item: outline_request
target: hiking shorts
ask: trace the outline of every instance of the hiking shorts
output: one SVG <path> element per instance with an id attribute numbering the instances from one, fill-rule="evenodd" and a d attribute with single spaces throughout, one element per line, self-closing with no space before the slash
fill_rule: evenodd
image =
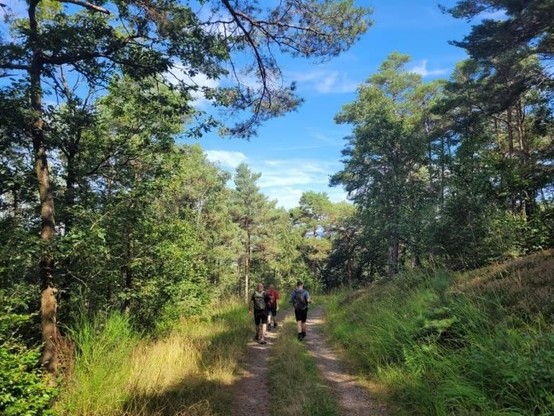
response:
<path id="1" fill-rule="evenodd" d="M 301 321 L 303 323 L 305 323 L 307 319 L 308 308 L 301 310 L 295 310 L 295 315 L 297 323 L 299 321 Z"/>
<path id="2" fill-rule="evenodd" d="M 267 324 L 268 318 L 267 312 L 265 311 L 254 311 L 254 319 L 255 325 L 263 324 Z"/>

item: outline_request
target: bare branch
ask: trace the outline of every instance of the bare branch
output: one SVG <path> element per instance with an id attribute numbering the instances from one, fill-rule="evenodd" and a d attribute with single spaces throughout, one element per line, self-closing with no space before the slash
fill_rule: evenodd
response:
<path id="1" fill-rule="evenodd" d="M 57 0 L 63 3 L 69 3 L 81 6 L 86 8 L 90 10 L 99 12 L 110 15 L 110 11 L 102 7 L 86 1 L 84 0 Z"/>
<path id="2" fill-rule="evenodd" d="M 245 36 L 248 43 L 251 47 L 255 55 L 258 68 L 260 72 L 260 76 L 262 84 L 262 94 L 260 98 L 256 107 L 259 108 L 263 99 L 266 94 L 270 104 L 271 102 L 271 95 L 269 92 L 266 69 L 265 65 L 258 49 L 258 47 L 250 35 L 250 33 L 244 26 L 240 18 L 238 12 L 231 5 L 228 0 L 221 0 L 229 12 L 233 17 L 237 25 L 241 30 Z M 241 16 L 245 17 L 244 16 L 241 12 Z M 250 18 L 249 21 L 253 21 Z"/>

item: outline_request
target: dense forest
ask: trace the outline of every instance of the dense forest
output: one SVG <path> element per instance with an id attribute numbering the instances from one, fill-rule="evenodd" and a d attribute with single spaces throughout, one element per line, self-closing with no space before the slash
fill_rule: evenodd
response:
<path id="1" fill-rule="evenodd" d="M 244 297 L 259 280 L 285 287 L 301 278 L 314 290 L 361 286 L 413 269 L 470 270 L 498 261 L 554 247 L 553 42 L 554 0 L 515 1 L 463 0 L 444 12 L 461 19 L 472 19 L 486 11 L 503 11 L 503 18 L 480 20 L 464 38 L 451 41 L 468 52 L 469 59 L 459 63 L 449 79 L 428 82 L 406 69 L 411 57 L 394 51 L 358 89 L 356 100 L 337 110 L 336 121 L 353 127 L 342 153 L 343 169 L 333 175 L 329 184 L 346 188 L 351 202 L 333 203 L 325 193 L 306 191 L 295 208 L 286 211 L 263 194 L 257 183 L 260 175 L 243 163 L 231 174 L 208 160 L 201 147 L 202 134 L 213 129 L 237 139 L 253 137 L 261 123 L 302 105 L 294 86 L 283 83 L 279 57 L 283 54 L 315 60 L 329 59 L 345 51 L 371 27 L 371 10 L 356 6 L 352 0 L 318 1 L 284 0 L 267 12 L 258 2 L 150 0 L 136 1 L 26 0 L 24 14 L 0 5 L 11 34 L 0 39 L 0 359 L 4 381 L 0 381 L 0 413 L 9 407 L 9 397 L 34 396 L 33 409 L 43 409 L 52 397 L 40 374 L 63 377 L 71 359 L 71 332 L 84 318 L 122 312 L 136 329 L 155 338 L 181 317 L 195 315 L 210 303 L 229 297 Z M 226 116 L 200 112 L 193 103 L 200 93 Z M 196 82 L 197 75 L 224 80 L 223 87 L 209 88 Z M 182 136 L 199 138 L 199 145 L 184 145 L 178 141 Z"/>

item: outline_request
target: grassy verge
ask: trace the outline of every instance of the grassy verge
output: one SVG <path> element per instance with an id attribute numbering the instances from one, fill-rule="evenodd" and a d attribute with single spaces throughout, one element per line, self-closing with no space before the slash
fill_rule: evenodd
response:
<path id="1" fill-rule="evenodd" d="M 58 414 L 75 416 L 84 415 L 145 415 L 200 416 L 227 415 L 231 413 L 232 403 L 231 389 L 238 360 L 245 350 L 245 341 L 252 331 L 242 304 L 230 304 L 204 316 L 182 322 L 170 335 L 158 340 L 140 339 L 130 328 L 126 319 L 118 315 L 94 322 L 84 322 L 72 337 L 76 344 L 77 355 L 73 373 L 55 409 Z"/>
<path id="2" fill-rule="evenodd" d="M 404 409 L 401 414 L 452 415 L 552 415 L 554 402 L 554 332 L 551 297 L 554 287 L 554 257 L 552 251 L 504 266 L 497 266 L 463 275 L 441 273 L 404 275 L 392 281 L 373 285 L 368 290 L 338 294 L 328 298 L 328 328 L 335 341 L 343 346 L 351 362 L 360 373 L 377 380 L 390 394 L 389 400 Z"/>
<path id="3" fill-rule="evenodd" d="M 314 359 L 309 354 L 305 345 L 296 340 L 296 324 L 290 318 L 281 323 L 281 333 L 272 349 L 269 371 L 269 384 L 271 399 L 271 414 L 275 416 L 294 416 L 301 415 L 324 416 L 334 416 L 339 414 L 337 404 L 329 389 L 319 376 Z"/>

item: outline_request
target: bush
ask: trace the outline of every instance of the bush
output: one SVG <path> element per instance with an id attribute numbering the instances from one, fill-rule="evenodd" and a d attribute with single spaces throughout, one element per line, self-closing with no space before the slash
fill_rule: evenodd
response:
<path id="1" fill-rule="evenodd" d="M 29 416 L 48 415 L 52 414 L 49 408 L 51 403 L 57 392 L 54 388 L 48 386 L 45 378 L 41 373 L 38 363 L 40 354 L 38 350 L 31 350 L 21 346 L 15 346 L 11 349 L 2 344 L 0 348 L 0 414 L 7 416 Z"/>

